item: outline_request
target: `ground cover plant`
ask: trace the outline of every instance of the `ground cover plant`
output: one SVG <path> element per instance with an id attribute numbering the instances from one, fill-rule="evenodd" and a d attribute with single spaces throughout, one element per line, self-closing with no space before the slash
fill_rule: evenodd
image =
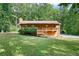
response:
<path id="1" fill-rule="evenodd" d="M 66 38 L 68 39 L 64 38 L 67 40 L 60 40 L 62 39 L 58 40 L 60 39 L 48 38 L 40 37 L 30 36 L 26 36 L 17 34 L 9 33 L 10 34 L 4 33 L 6 34 L 0 34 L 0 56 L 15 56 L 19 55 L 30 56 L 55 56 L 60 55 L 60 56 L 64 55 L 67 56 L 65 55 L 69 56 L 70 54 L 70 56 L 75 55 L 79 55 L 79 40 L 71 39 L 70 39 Z"/>

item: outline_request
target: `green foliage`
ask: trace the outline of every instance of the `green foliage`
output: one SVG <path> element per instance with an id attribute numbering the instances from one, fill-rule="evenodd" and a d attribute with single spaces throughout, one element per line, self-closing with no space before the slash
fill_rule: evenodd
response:
<path id="1" fill-rule="evenodd" d="M 17 28 L 17 24 L 19 17 L 21 17 L 26 20 L 56 20 L 57 18 L 57 15 L 59 11 L 56 9 L 55 10 L 51 4 L 43 3 L 38 4 L 36 3 L 20 4 L 18 4 L 14 3 L 16 4 L 14 4 L 4 3 L 0 4 L 0 8 L 1 14 L 0 15 L 1 19 L 0 22 L 3 24 L 1 25 L 3 28 L 6 27 L 4 24 L 6 24 L 7 21 L 8 25 L 7 24 L 8 29 L 10 29 L 11 26 L 10 25 L 16 26 Z M 55 14 L 56 16 L 54 16 Z M 5 23 L 4 22 L 5 20 Z M 9 28 L 8 26 L 9 25 Z M 4 29 L 2 29 L 2 30 L 3 30 Z"/>
<path id="2" fill-rule="evenodd" d="M 2 30 L 2 26 L 0 24 L 0 33 Z"/>
<path id="3" fill-rule="evenodd" d="M 19 30 L 19 32 L 20 34 L 25 35 L 36 35 L 37 34 L 37 30 L 36 27 L 26 27 Z"/>
<path id="4" fill-rule="evenodd" d="M 15 6 L 13 6 L 16 10 L 16 12 L 15 12 L 19 18 L 20 17 L 21 17 L 25 19 L 26 20 L 52 20 L 57 18 L 53 16 L 57 14 L 58 14 L 59 11 L 58 10 L 53 8 L 53 5 L 45 3 L 39 3 L 41 4 L 34 3 L 36 4 L 32 3 L 27 3 L 29 4 L 12 4 Z"/>
<path id="5" fill-rule="evenodd" d="M 0 21 L 0 33 L 2 30 L 2 24 Z M 1 21 L 1 18 L 0 20 Z"/>
<path id="6" fill-rule="evenodd" d="M 62 23 L 61 27 L 61 31 L 64 31 L 65 33 L 66 34 L 79 35 L 79 29 L 78 31 L 79 27 L 78 24 L 79 26 L 79 12 L 78 14 L 79 7 L 78 9 L 79 4 L 75 4 L 73 3 L 70 9 L 67 8 L 69 8 L 71 4 L 65 4 L 61 4 L 61 7 L 63 5 L 63 7 L 62 7 L 60 15 L 62 16 L 60 22 L 61 20 L 61 25 Z"/>
<path id="7" fill-rule="evenodd" d="M 2 32 L 2 29 L 5 33 L 6 32 L 10 31 L 10 21 L 9 14 L 10 16 L 9 9 L 9 4 L 7 3 L 2 3 L 4 4 L 0 4 L 1 7 L 0 12 L 1 10 L 1 14 L 0 19 L 1 17 L 0 22 L 0 29 Z"/>
<path id="8" fill-rule="evenodd" d="M 79 30 L 78 24 L 79 26 L 79 3 L 61 3 L 59 6 L 61 7 L 58 9 L 54 9 L 52 4 L 46 3 L 38 3 L 40 4 L 36 3 L 29 3 L 25 4 L 24 2 L 24 4 L 20 3 L 21 4 L 13 3 L 14 4 L 6 3 L 1 3 L 0 6 L 0 33 L 2 31 L 6 32 L 7 31 L 18 31 L 16 29 L 17 27 L 17 23 L 20 16 L 21 17 L 25 20 L 29 20 L 27 21 L 32 20 L 37 21 L 42 20 L 46 21 L 47 20 L 52 20 L 50 21 L 55 20 L 56 20 L 60 22 L 61 24 L 61 32 L 65 31 L 63 32 L 66 34 L 70 34 L 79 35 L 79 31 L 78 28 Z M 12 29 L 14 30 L 10 29 L 12 26 L 15 26 L 16 28 Z"/>
<path id="9" fill-rule="evenodd" d="M 10 31 L 14 32 L 18 31 L 19 27 L 18 29 L 15 25 L 11 25 L 10 27 Z"/>
<path id="10" fill-rule="evenodd" d="M 4 32 L 9 32 L 10 30 L 10 25 L 8 24 L 4 24 L 3 31 Z"/>

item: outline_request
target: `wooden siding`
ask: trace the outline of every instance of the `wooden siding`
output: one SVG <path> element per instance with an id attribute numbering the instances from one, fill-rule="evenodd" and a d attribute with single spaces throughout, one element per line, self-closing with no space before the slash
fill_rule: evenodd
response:
<path id="1" fill-rule="evenodd" d="M 21 28 L 28 26 L 29 27 L 33 26 L 37 27 L 37 34 L 38 36 L 41 35 L 54 36 L 59 36 L 60 34 L 60 25 L 52 24 L 25 24 L 27 25 L 21 24 Z"/>

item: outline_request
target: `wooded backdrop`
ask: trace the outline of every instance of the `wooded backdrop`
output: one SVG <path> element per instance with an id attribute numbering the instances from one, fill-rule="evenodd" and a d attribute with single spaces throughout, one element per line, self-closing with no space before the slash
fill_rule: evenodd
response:
<path id="1" fill-rule="evenodd" d="M 50 21 L 56 20 L 60 22 L 61 24 L 61 32 L 66 34 L 70 34 L 79 35 L 79 25 L 78 27 L 79 23 L 79 4 L 77 3 L 71 3 L 73 4 L 67 3 L 60 3 L 59 5 L 60 7 L 55 9 L 54 7 L 53 9 L 53 4 L 45 3 L 38 3 L 40 4 L 34 3 L 25 3 L 27 4 L 23 3 L 24 4 L 16 3 L 11 4 L 9 3 L 1 3 L 0 6 L 0 31 L 4 30 L 3 31 L 5 32 L 10 31 L 16 31 L 17 27 L 17 23 L 20 16 L 21 17 L 25 20 L 46 20 L 44 21 L 48 20 L 52 20 Z"/>

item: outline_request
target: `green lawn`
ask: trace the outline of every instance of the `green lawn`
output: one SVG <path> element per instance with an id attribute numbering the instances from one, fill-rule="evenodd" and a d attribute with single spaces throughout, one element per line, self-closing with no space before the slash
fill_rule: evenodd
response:
<path id="1" fill-rule="evenodd" d="M 62 40 L 50 38 L 35 37 L 33 36 L 26 36 L 15 34 L 0 34 L 0 54 L 1 56 L 4 55 L 2 56 L 7 55 L 5 56 L 11 55 L 9 56 L 14 55 L 12 56 L 17 55 L 22 55 L 27 56 L 25 55 L 32 56 L 52 56 L 50 55 L 54 56 L 55 54 L 55 56 L 60 55 L 71 55 L 69 56 L 74 55 L 79 55 L 79 40 L 75 40 L 69 39 L 71 40 L 66 39 L 68 40 Z"/>

